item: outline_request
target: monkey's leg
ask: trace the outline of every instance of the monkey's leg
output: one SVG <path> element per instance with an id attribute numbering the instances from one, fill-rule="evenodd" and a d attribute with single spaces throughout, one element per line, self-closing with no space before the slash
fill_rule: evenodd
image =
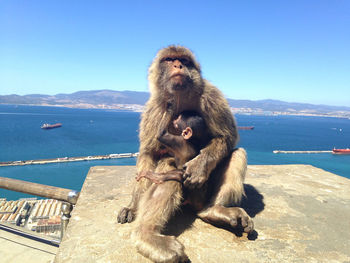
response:
<path id="1" fill-rule="evenodd" d="M 144 178 L 138 182 L 134 185 L 132 196 L 132 198 L 128 206 L 127 207 L 123 207 L 119 212 L 117 218 L 118 223 L 124 224 L 125 223 L 129 223 L 133 221 L 135 219 L 137 207 L 140 199 L 143 193 L 148 189 L 152 182 Z"/>
<path id="2" fill-rule="evenodd" d="M 184 246 L 173 236 L 166 236 L 161 234 L 161 232 L 170 217 L 181 204 L 182 200 L 182 187 L 181 183 L 174 181 L 168 181 L 158 185 L 153 184 L 141 198 L 135 223 L 136 227 L 133 233 L 133 237 L 136 242 L 136 247 L 139 253 L 155 262 L 184 262 L 188 260 L 188 258 L 184 251 Z"/>
<path id="3" fill-rule="evenodd" d="M 149 188 L 152 183 L 151 181 L 144 178 L 143 179 L 139 181 L 135 184 L 133 189 L 132 198 L 128 206 L 124 207 L 119 211 L 117 219 L 118 223 L 122 224 L 127 222 L 129 223 L 133 221 L 135 219 L 136 211 L 140 199 L 144 192 Z M 150 154 L 144 153 L 139 156 L 137 163 L 137 166 L 138 172 L 143 171 L 152 171 L 154 170 L 156 166 L 155 162 Z"/>
<path id="4" fill-rule="evenodd" d="M 232 205 L 236 205 L 240 202 L 242 197 L 244 194 L 244 188 L 243 184 L 245 176 L 247 164 L 246 153 L 243 148 L 238 148 L 232 152 L 231 157 L 216 172 L 213 178 L 217 178 L 212 196 L 207 207 L 198 213 L 198 216 L 205 221 L 212 224 L 224 224 L 236 227 L 239 221 L 246 232 L 250 232 L 255 228 L 252 220 L 246 212 L 242 208 L 236 207 L 226 207 Z"/>

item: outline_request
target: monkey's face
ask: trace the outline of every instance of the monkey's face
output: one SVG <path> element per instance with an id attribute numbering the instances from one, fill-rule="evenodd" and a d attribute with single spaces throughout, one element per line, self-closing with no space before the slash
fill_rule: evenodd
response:
<path id="1" fill-rule="evenodd" d="M 160 66 L 162 74 L 161 79 L 160 77 L 161 82 L 161 86 L 165 87 L 168 92 L 172 93 L 178 91 L 184 90 L 192 85 L 193 81 L 191 77 L 191 71 L 193 71 L 191 63 L 189 59 L 185 57 L 169 56 L 161 60 Z"/>
<path id="2" fill-rule="evenodd" d="M 158 86 L 162 88 L 165 91 L 171 94 L 188 90 L 189 91 L 196 87 L 200 87 L 202 83 L 202 79 L 200 73 L 200 69 L 199 64 L 195 61 L 192 53 L 188 49 L 181 47 L 177 47 L 171 46 L 171 47 L 161 50 L 159 56 L 158 73 Z"/>
<path id="3" fill-rule="evenodd" d="M 190 133 L 189 137 L 184 134 L 176 135 L 170 133 L 166 130 L 164 130 L 157 138 L 160 143 L 161 143 L 168 149 L 169 153 L 175 157 L 177 164 L 181 164 L 182 165 L 186 162 L 191 159 L 198 154 L 193 146 L 188 141 L 188 139 L 193 135 L 191 134 Z"/>
<path id="4" fill-rule="evenodd" d="M 167 147 L 167 149 L 175 155 L 182 149 L 183 149 L 186 142 L 184 138 L 182 137 L 181 133 L 176 135 L 175 134 L 171 134 L 169 131 L 165 130 L 158 135 L 157 140 L 162 144 Z"/>
<path id="5" fill-rule="evenodd" d="M 181 134 L 182 130 L 186 127 L 186 124 L 183 119 L 181 114 L 172 122 L 174 129 L 174 134 L 178 135 Z"/>

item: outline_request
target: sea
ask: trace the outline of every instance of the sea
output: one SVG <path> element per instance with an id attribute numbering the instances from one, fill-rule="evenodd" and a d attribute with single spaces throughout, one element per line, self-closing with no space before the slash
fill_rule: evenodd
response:
<path id="1" fill-rule="evenodd" d="M 76 109 L 60 107 L 12 105 L 0 105 L 0 162 L 65 157 L 102 155 L 118 153 L 133 153 L 138 152 L 139 145 L 138 138 L 139 123 L 141 114 L 137 112 L 99 109 Z M 311 150 L 330 150 L 334 148 L 350 148 L 350 119 L 342 118 L 280 115 L 274 116 L 235 115 L 238 126 L 254 126 L 254 130 L 240 130 L 240 136 L 239 147 L 244 147 L 248 154 L 248 164 L 254 165 L 287 164 L 308 164 L 350 179 L 350 155 L 334 155 L 330 153 L 310 154 L 273 154 L 274 150 L 304 151 Z M 130 165 L 136 165 L 136 158 L 117 159 L 35 165 L 0 167 L 0 176 L 77 190 L 81 189 L 88 172 L 91 166 Z M 32 196 L 7 190 L 0 189 L 0 198 L 11 200 Z M 44 130 L 40 128 L 43 123 L 62 123 L 62 127 L 49 130 Z"/>

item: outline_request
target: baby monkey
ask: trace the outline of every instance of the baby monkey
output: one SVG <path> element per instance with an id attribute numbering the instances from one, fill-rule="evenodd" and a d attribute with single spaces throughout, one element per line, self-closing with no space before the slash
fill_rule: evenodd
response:
<path id="1" fill-rule="evenodd" d="M 176 166 L 179 168 L 183 168 L 185 164 L 199 154 L 200 150 L 205 147 L 211 138 L 207 132 L 207 128 L 203 119 L 198 113 L 191 111 L 183 111 L 173 122 L 173 127 L 170 127 L 162 132 L 156 139 L 166 148 L 166 153 L 167 153 L 175 158 Z M 163 173 L 159 173 L 148 171 L 141 172 L 136 179 L 138 181 L 143 177 L 147 178 L 153 182 L 159 184 L 165 181 L 174 180 L 174 181 L 183 182 L 183 177 L 184 169 L 177 169 Z"/>

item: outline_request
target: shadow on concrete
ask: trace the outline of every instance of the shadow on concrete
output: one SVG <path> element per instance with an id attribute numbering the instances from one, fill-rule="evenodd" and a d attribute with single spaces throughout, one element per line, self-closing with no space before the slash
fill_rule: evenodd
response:
<path id="1" fill-rule="evenodd" d="M 242 199 L 240 207 L 241 206 L 248 213 L 250 217 L 254 218 L 257 214 L 264 210 L 265 205 L 263 201 L 264 198 L 262 194 L 260 194 L 254 186 L 245 183 L 244 188 L 246 196 Z"/>
<path id="2" fill-rule="evenodd" d="M 188 206 L 183 206 L 169 221 L 163 233 L 167 235 L 179 236 L 181 234 L 187 229 L 190 228 L 197 217 L 195 211 Z M 244 187 L 246 195 L 242 200 L 240 207 L 242 207 L 248 214 L 252 219 L 259 213 L 264 210 L 265 205 L 263 201 L 264 197 L 258 192 L 256 188 L 249 184 L 245 184 Z M 234 234 L 238 237 L 242 237 L 244 232 L 243 228 L 239 223 L 239 226 L 235 228 L 229 226 L 225 226 L 217 225 L 216 227 L 226 230 Z M 257 231 L 254 230 L 246 236 L 249 240 L 253 240 L 257 239 L 258 235 Z"/>

